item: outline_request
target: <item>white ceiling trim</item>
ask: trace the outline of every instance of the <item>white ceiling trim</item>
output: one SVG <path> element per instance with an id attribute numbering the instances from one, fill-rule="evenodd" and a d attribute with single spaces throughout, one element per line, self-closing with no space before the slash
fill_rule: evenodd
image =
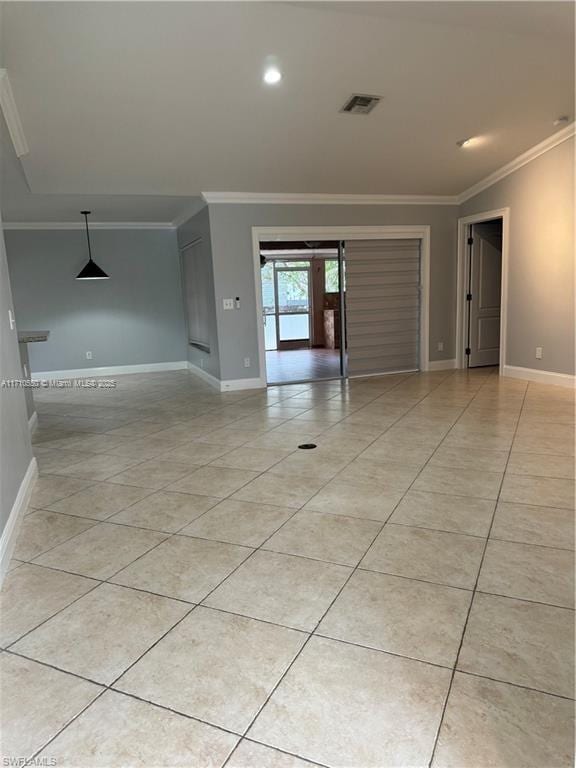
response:
<path id="1" fill-rule="evenodd" d="M 236 192 L 201 192 L 202 196 L 208 204 L 261 204 L 348 205 L 458 205 L 458 196 L 426 195 L 401 195 L 340 194 L 302 193 L 258 193 Z"/>
<path id="2" fill-rule="evenodd" d="M 0 69 L 0 105 L 17 157 L 21 157 L 29 153 L 29 149 L 25 136 L 21 119 L 16 104 L 7 71 L 6 69 Z"/>
<path id="3" fill-rule="evenodd" d="M 85 230 L 85 224 L 76 222 L 2 222 L 2 228 L 6 230 Z M 169 229 L 171 230 L 175 228 L 172 222 L 89 222 L 90 230 L 125 230 L 144 229 L 148 230 Z"/>
<path id="4" fill-rule="evenodd" d="M 459 204 L 462 203 L 490 187 L 519 169 L 565 141 L 575 135 L 576 123 L 572 123 L 533 147 L 502 167 L 480 181 L 473 185 L 456 197 Z"/>

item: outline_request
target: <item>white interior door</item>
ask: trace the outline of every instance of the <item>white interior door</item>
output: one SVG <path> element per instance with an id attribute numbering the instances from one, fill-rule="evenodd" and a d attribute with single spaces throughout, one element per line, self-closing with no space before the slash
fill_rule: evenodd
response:
<path id="1" fill-rule="evenodd" d="M 469 367 L 499 365 L 501 294 L 502 253 L 502 224 L 498 221 L 473 225 L 469 267 L 470 275 L 468 299 L 469 313 L 469 334 L 468 338 L 469 360 Z"/>

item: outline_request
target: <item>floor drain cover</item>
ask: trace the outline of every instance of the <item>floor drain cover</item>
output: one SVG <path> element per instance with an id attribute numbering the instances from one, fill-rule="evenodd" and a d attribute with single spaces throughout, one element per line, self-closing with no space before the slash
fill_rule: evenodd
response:
<path id="1" fill-rule="evenodd" d="M 316 444 L 312 443 L 305 443 L 298 446 L 299 449 L 305 449 L 303 450 L 313 449 L 317 447 Z"/>

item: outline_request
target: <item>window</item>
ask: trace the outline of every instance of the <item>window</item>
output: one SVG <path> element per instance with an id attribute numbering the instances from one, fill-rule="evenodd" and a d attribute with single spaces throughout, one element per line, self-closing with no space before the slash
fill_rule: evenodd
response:
<path id="1" fill-rule="evenodd" d="M 339 282 L 338 259 L 325 259 L 325 293 L 337 293 L 339 290 Z"/>

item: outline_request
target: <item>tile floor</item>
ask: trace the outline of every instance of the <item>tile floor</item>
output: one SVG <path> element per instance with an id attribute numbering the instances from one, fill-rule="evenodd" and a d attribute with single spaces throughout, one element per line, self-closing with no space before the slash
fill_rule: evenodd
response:
<path id="1" fill-rule="evenodd" d="M 45 390 L 36 395 L 40 426 L 33 439 L 40 472 L 2 593 L 0 672 L 4 757 L 62 766 L 233 768 L 415 768 L 562 768 L 573 764 L 574 667 L 574 402 L 570 390 L 499 378 L 495 371 L 483 369 L 337 381 L 220 395 L 186 372 L 119 377 L 116 390 Z M 303 441 L 317 443 L 315 450 L 298 450 Z"/>

